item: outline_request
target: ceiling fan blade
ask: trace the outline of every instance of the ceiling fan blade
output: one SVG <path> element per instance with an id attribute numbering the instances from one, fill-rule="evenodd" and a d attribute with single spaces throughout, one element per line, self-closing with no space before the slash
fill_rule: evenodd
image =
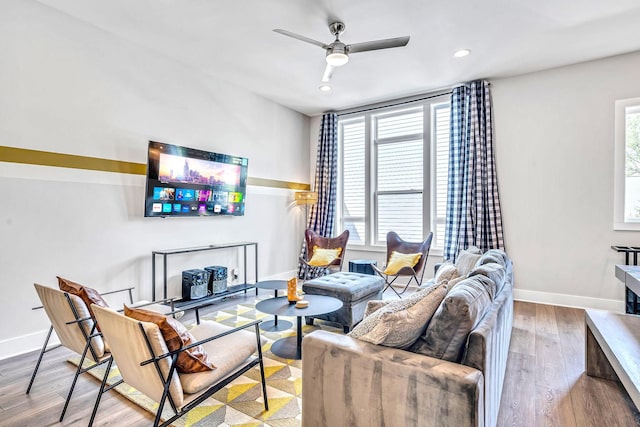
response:
<path id="1" fill-rule="evenodd" d="M 333 65 L 327 64 L 322 78 L 322 82 L 325 83 L 329 83 L 331 79 L 334 69 Z"/>
<path id="2" fill-rule="evenodd" d="M 399 37 L 379 40 L 359 43 L 348 45 L 348 53 L 354 53 L 390 48 L 401 47 L 407 45 L 409 41 L 410 37 L 405 35 L 404 37 Z"/>
<path id="3" fill-rule="evenodd" d="M 280 34 L 305 42 L 316 45 L 323 48 L 326 48 L 326 44 L 322 42 L 291 32 L 286 30 L 280 29 L 274 29 L 273 31 Z"/>

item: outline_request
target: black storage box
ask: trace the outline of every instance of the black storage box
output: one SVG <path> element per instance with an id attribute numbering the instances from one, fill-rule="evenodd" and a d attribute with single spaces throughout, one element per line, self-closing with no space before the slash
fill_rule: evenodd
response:
<path id="1" fill-rule="evenodd" d="M 227 268 L 223 266 L 209 266 L 204 268 L 209 274 L 209 290 L 211 294 L 216 294 L 221 293 L 227 291 Z"/>
<path id="2" fill-rule="evenodd" d="M 182 272 L 182 298 L 185 300 L 192 300 L 205 297 L 209 295 L 208 290 L 209 272 L 199 269 L 190 269 Z"/>

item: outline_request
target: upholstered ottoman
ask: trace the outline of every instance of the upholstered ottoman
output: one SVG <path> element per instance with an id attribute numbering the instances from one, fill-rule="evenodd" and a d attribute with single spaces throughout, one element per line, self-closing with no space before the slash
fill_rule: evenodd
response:
<path id="1" fill-rule="evenodd" d="M 384 281 L 381 277 L 377 276 L 348 272 L 338 272 L 304 282 L 302 289 L 305 294 L 332 296 L 339 299 L 343 302 L 343 308 L 331 313 L 305 317 L 308 325 L 313 324 L 313 318 L 321 319 L 342 324 L 345 333 L 362 320 L 368 300 L 381 299 Z"/>

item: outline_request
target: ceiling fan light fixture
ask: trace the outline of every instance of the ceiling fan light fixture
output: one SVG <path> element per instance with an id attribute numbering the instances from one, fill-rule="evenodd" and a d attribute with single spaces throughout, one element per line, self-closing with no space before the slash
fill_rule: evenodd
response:
<path id="1" fill-rule="evenodd" d="M 324 84 L 320 86 L 319 85 L 319 90 L 323 92 L 328 92 L 332 90 L 332 87 L 328 84 Z"/>
<path id="2" fill-rule="evenodd" d="M 335 45 L 327 49 L 326 62 L 330 65 L 334 67 L 338 67 L 344 65 L 348 62 L 349 58 L 346 51 L 344 44 L 337 42 Z"/>

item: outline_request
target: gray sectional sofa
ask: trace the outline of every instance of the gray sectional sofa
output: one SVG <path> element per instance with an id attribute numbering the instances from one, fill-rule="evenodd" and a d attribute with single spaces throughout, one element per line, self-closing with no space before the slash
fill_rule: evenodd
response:
<path id="1" fill-rule="evenodd" d="M 348 336 L 317 330 L 303 339 L 303 360 L 302 427 L 329 426 L 369 427 L 376 426 L 456 426 L 495 426 L 499 410 L 513 320 L 513 284 L 512 263 L 502 251 L 490 250 L 472 263 L 460 278 L 448 277 L 451 286 L 424 333 L 409 351 L 370 343 Z M 461 335 L 460 325 L 451 325 L 451 313 L 458 313 L 461 318 L 471 316 L 470 330 Z M 446 323 L 434 320 L 438 316 L 443 319 L 443 312 L 449 316 Z M 487 295 L 473 290 L 487 288 Z M 440 358 L 424 354 L 438 354 Z"/>

